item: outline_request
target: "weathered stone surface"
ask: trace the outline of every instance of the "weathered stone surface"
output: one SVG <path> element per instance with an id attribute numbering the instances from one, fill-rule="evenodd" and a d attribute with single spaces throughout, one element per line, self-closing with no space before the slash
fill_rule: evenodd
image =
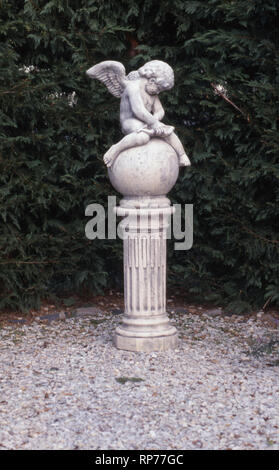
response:
<path id="1" fill-rule="evenodd" d="M 168 219 L 172 212 L 170 205 L 166 207 L 148 208 L 144 209 L 123 207 L 123 205 L 117 208 L 118 215 L 126 215 L 121 223 L 125 229 L 124 246 L 124 277 L 125 311 L 122 325 L 117 328 L 114 343 L 118 348 L 133 351 L 161 351 L 177 345 L 177 336 L 176 329 L 170 324 L 166 311 L 166 232 L 168 225 Z"/>
<path id="2" fill-rule="evenodd" d="M 166 310 L 166 234 L 170 215 L 174 212 L 166 195 L 175 183 L 178 175 L 179 165 L 177 156 L 173 149 L 164 141 L 155 138 L 142 146 L 126 150 L 119 155 L 113 166 L 108 169 L 110 179 L 114 187 L 125 196 L 116 209 L 116 213 L 123 218 L 120 224 L 122 231 L 124 251 L 124 279 L 125 311 L 122 325 L 117 328 L 114 343 L 117 348 L 133 351 L 161 351 L 177 345 L 177 333 L 175 328 L 170 325 Z"/>
<path id="3" fill-rule="evenodd" d="M 174 185 L 178 177 L 179 171 L 179 162 L 176 153 L 171 146 L 166 143 L 162 140 L 157 138 L 153 138 L 145 145 L 128 149 L 122 152 L 115 161 L 113 167 L 108 169 L 108 173 L 111 183 L 116 190 L 125 196 L 161 196 L 167 194 Z"/>
<path id="4" fill-rule="evenodd" d="M 153 60 L 140 67 L 137 71 L 133 71 L 126 76 L 125 66 L 117 61 L 104 61 L 95 65 L 87 70 L 87 75 L 91 78 L 99 80 L 107 87 L 108 91 L 116 97 L 121 99 L 120 104 L 120 119 L 121 127 L 124 137 L 116 144 L 112 145 L 110 149 L 106 152 L 103 159 L 108 168 L 113 166 L 116 160 L 123 150 L 138 147 L 148 142 L 155 137 L 158 137 L 169 144 L 178 156 L 180 166 L 187 166 L 191 165 L 190 161 L 184 150 L 182 143 L 178 137 L 174 132 L 174 127 L 165 124 L 161 122 L 165 113 L 161 102 L 159 99 L 159 94 L 164 91 L 171 89 L 174 84 L 174 73 L 170 65 L 162 61 L 157 60 Z"/>
<path id="5" fill-rule="evenodd" d="M 170 324 L 166 311 L 166 238 L 169 216 L 174 212 L 166 196 L 177 180 L 180 166 L 190 166 L 190 161 L 174 128 L 161 122 L 165 113 L 158 96 L 163 91 L 171 89 L 174 84 L 174 74 L 172 69 L 167 63 L 157 60 L 153 60 L 126 76 L 124 65 L 116 61 L 104 61 L 91 67 L 87 72 L 89 77 L 101 81 L 114 96 L 120 98 L 120 122 L 124 137 L 117 143 L 111 146 L 105 154 L 103 159 L 108 168 L 108 173 L 112 186 L 124 197 L 116 209 L 117 215 L 123 218 L 121 224 L 124 247 L 124 277 L 125 311 L 122 325 L 116 329 L 115 341 L 116 348 L 133 351 L 161 351 L 177 345 L 177 330 Z"/>
<path id="6" fill-rule="evenodd" d="M 114 338 L 114 343 L 117 348 L 130 351 L 139 351 L 145 352 L 160 351 L 164 351 L 171 348 L 176 348 L 178 344 L 178 340 L 177 335 L 175 330 L 175 333 L 169 336 L 162 336 L 150 338 L 134 337 L 125 337 L 117 332 Z"/>

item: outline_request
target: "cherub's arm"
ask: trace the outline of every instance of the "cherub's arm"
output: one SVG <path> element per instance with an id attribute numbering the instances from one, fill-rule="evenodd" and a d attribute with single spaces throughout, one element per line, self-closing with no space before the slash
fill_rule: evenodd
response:
<path id="1" fill-rule="evenodd" d="M 125 93 L 127 93 L 129 98 L 131 109 L 135 117 L 141 121 L 145 123 L 150 127 L 158 125 L 158 118 L 149 113 L 145 107 L 143 101 L 141 97 L 139 88 L 137 82 L 131 82 L 126 88 Z"/>
<path id="2" fill-rule="evenodd" d="M 154 113 L 153 116 L 160 121 L 162 120 L 165 114 L 163 107 L 160 101 L 158 96 L 157 95 L 154 102 L 153 109 Z"/>

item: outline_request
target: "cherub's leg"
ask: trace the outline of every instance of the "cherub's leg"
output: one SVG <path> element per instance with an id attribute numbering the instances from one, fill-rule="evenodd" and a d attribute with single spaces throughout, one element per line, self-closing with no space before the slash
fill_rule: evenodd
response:
<path id="1" fill-rule="evenodd" d="M 186 153 L 180 140 L 177 135 L 173 132 L 168 136 L 161 137 L 172 146 L 178 155 L 179 159 L 179 162 L 180 166 L 188 166 L 192 165 Z"/>
<path id="2" fill-rule="evenodd" d="M 144 132 L 134 132 L 127 135 L 116 144 L 111 147 L 106 153 L 103 158 L 106 165 L 109 167 L 113 164 L 114 161 L 121 152 L 126 149 L 146 144 L 150 140 L 150 136 Z"/>

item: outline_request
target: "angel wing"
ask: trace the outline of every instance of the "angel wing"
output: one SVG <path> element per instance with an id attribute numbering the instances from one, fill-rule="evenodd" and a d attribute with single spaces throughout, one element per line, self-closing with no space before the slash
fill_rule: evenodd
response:
<path id="1" fill-rule="evenodd" d="M 110 93 L 116 97 L 120 98 L 121 97 L 125 87 L 125 82 L 127 81 L 125 67 L 120 62 L 116 61 L 104 61 L 98 64 L 97 64 L 86 71 L 87 75 L 91 78 L 96 79 L 100 81 L 105 84 Z"/>

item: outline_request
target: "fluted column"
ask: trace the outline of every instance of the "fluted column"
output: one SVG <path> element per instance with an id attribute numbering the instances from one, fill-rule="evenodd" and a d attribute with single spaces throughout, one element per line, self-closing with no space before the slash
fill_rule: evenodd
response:
<path id="1" fill-rule="evenodd" d="M 122 201 L 122 205 L 116 208 L 117 215 L 124 217 L 121 223 L 124 251 L 124 284 L 125 310 L 122 325 L 116 329 L 115 339 L 115 345 L 120 349 L 139 351 L 164 350 L 175 346 L 177 342 L 177 333 L 175 328 L 171 326 L 166 313 L 166 233 L 168 225 L 168 220 L 173 210 L 166 198 L 162 199 L 163 208 L 158 203 L 158 197 L 156 207 L 150 207 L 150 200 L 147 207 L 129 207 L 129 200 Z"/>

